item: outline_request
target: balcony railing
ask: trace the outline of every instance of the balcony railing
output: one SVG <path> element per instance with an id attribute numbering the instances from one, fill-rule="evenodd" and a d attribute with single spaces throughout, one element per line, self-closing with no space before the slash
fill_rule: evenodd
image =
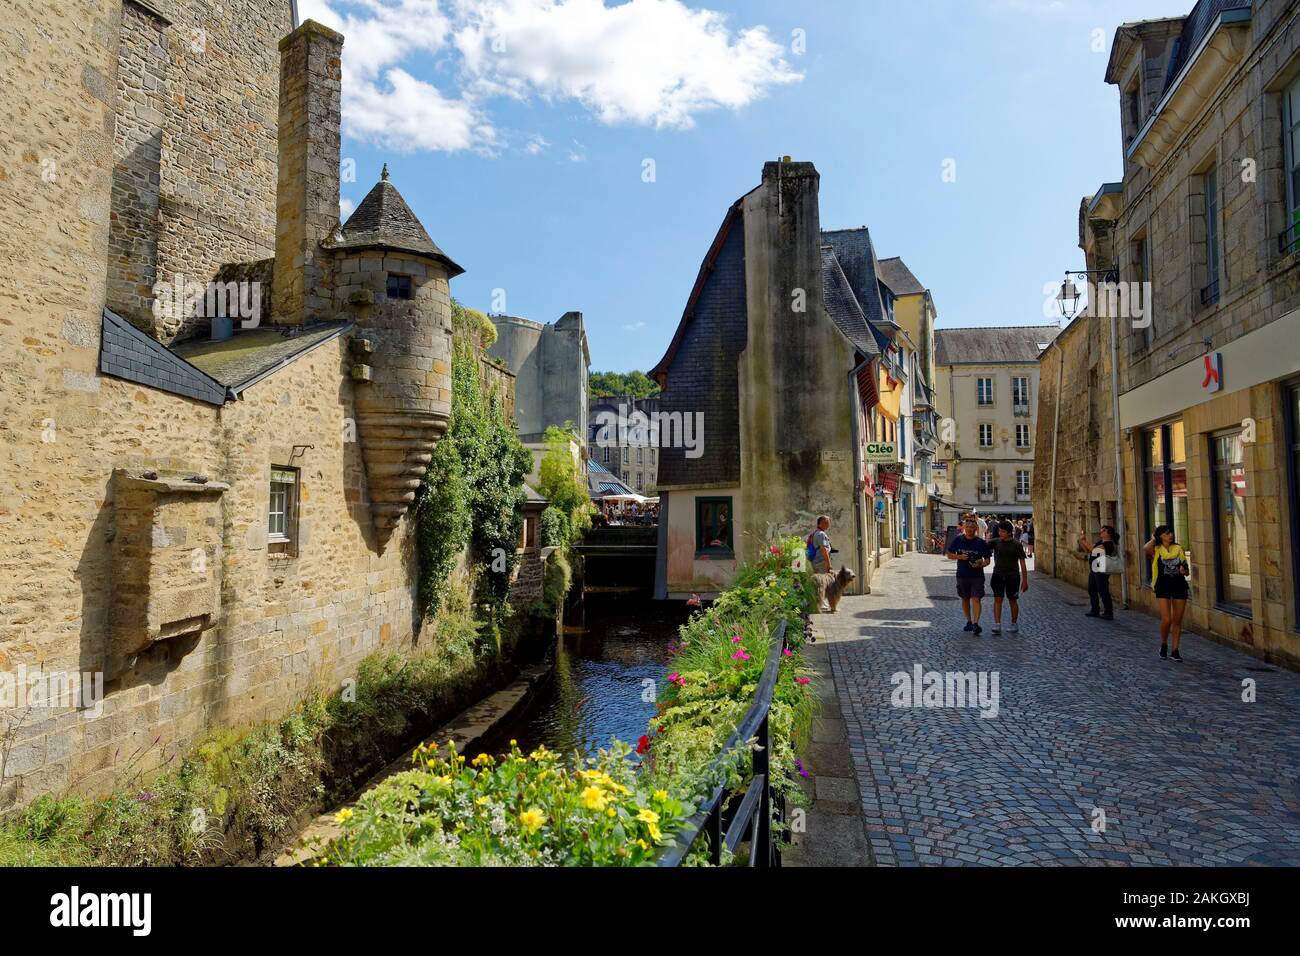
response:
<path id="1" fill-rule="evenodd" d="M 1031 413 L 1030 410 L 1030 406 L 1026 403 L 1016 403 L 1013 407 L 1013 415 L 1021 417 L 1029 417 Z"/>
<path id="2" fill-rule="evenodd" d="M 1278 234 L 1278 252 L 1283 255 L 1289 255 L 1300 250 L 1300 219 L 1297 219 Z"/>
<path id="3" fill-rule="evenodd" d="M 772 835 L 773 801 L 769 714 L 785 645 L 786 621 L 782 620 L 774 631 L 765 666 L 749 709 L 712 763 L 710 779 L 725 779 L 727 765 L 733 754 L 748 745 L 750 738 L 756 738 L 757 748 L 753 751 L 751 780 L 741 800 L 724 811 L 723 802 L 729 791 L 724 783 L 719 783 L 677 836 L 674 844 L 658 860 L 658 867 L 680 866 L 701 835 L 707 835 L 711 863 L 716 866 L 721 864 L 723 846 L 732 852 L 744 839 L 750 842 L 748 866 L 758 868 L 779 867 L 781 863 L 779 848 Z"/>
<path id="4" fill-rule="evenodd" d="M 1219 299 L 1219 280 L 1216 279 L 1200 290 L 1200 301 L 1203 306 L 1207 306 L 1216 303 Z"/>

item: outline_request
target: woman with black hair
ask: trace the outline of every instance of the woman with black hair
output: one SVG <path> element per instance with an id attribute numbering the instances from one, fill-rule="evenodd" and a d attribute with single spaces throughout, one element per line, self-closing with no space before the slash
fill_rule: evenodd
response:
<path id="1" fill-rule="evenodd" d="M 1089 546 L 1086 534 L 1081 532 L 1078 542 L 1079 550 L 1089 554 L 1090 566 L 1088 582 L 1088 591 L 1091 609 L 1085 616 L 1109 621 L 1114 619 L 1113 608 L 1113 601 L 1110 591 L 1109 574 L 1106 568 L 1106 558 L 1118 555 L 1118 534 L 1112 526 L 1103 525 L 1094 543 Z"/>
<path id="2" fill-rule="evenodd" d="M 1160 657 L 1182 662 L 1179 647 L 1182 623 L 1189 592 L 1187 578 L 1191 573 L 1186 553 L 1180 544 L 1176 543 L 1173 529 L 1167 525 L 1159 525 L 1144 547 L 1145 554 L 1152 559 L 1152 584 L 1160 609 L 1160 624 L 1161 640 Z"/>

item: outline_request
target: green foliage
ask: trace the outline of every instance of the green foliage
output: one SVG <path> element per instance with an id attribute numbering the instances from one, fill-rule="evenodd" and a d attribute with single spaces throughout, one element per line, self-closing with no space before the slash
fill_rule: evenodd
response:
<path id="1" fill-rule="evenodd" d="M 573 574 L 569 554 L 564 548 L 552 553 L 546 562 L 543 580 L 543 601 L 547 609 L 557 616 L 561 612 L 566 598 L 572 585 Z"/>
<path id="2" fill-rule="evenodd" d="M 555 505 L 550 505 L 543 510 L 541 517 L 541 543 L 543 547 L 566 548 L 570 543 L 570 530 L 571 524 L 569 515 Z"/>
<path id="3" fill-rule="evenodd" d="M 453 334 L 457 338 L 464 338 L 480 349 L 486 349 L 496 342 L 498 335 L 496 327 L 483 312 L 465 306 L 453 297 L 451 301 L 452 325 Z"/>
<path id="4" fill-rule="evenodd" d="M 550 502 L 547 511 L 556 510 L 565 518 L 566 523 L 561 542 L 558 534 L 553 541 L 555 546 L 565 546 L 576 541 L 591 527 L 593 508 L 586 484 L 580 472 L 572 450 L 572 445 L 577 439 L 570 431 L 550 425 L 544 433 L 544 441 L 547 446 L 539 467 L 538 492 Z M 545 537 L 546 519 L 545 512 L 543 517 L 544 541 L 550 546 Z M 553 524 L 557 519 L 553 515 L 550 520 Z"/>
<path id="5" fill-rule="evenodd" d="M 386 780 L 362 797 L 355 810 L 340 811 L 343 834 L 330 844 L 320 862 L 324 865 L 445 866 L 652 866 L 661 846 L 693 813 L 688 793 L 651 787 L 630 759 L 630 747 L 616 742 L 610 750 L 571 766 L 542 746 L 525 757 L 513 743 L 509 753 L 498 760 L 485 753 L 468 762 L 452 748 L 444 759 L 435 747 L 415 753 L 415 768 Z"/>
<path id="6" fill-rule="evenodd" d="M 425 619 L 436 614 L 446 592 L 448 579 L 459 557 L 467 547 L 491 607 L 494 627 L 509 613 L 506 601 L 523 515 L 523 479 L 532 466 L 531 454 L 519 441 L 504 410 L 503 397 L 494 389 L 486 389 L 479 369 L 479 350 L 484 336 L 476 315 L 495 331 L 485 317 L 453 301 L 452 413 L 448 429 L 438 444 L 416 498 L 417 546 L 420 554 L 419 601 Z"/>
<path id="7" fill-rule="evenodd" d="M 592 396 L 629 396 L 633 398 L 648 398 L 659 394 L 660 390 L 658 383 L 648 377 L 645 373 L 638 371 L 626 372 L 590 372 L 589 377 L 589 390 Z"/>

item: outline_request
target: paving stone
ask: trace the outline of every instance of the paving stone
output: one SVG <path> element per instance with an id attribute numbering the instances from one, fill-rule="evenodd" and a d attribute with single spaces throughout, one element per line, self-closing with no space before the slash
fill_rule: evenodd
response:
<path id="1" fill-rule="evenodd" d="M 955 594 L 952 565 L 936 556 L 910 554 L 892 560 L 872 584 L 872 595 L 845 597 L 837 614 L 816 617 L 834 678 L 848 742 L 814 741 L 811 760 L 818 772 L 857 783 L 865 825 L 890 850 L 877 849 L 874 862 L 885 865 L 1300 865 L 1300 675 L 1285 670 L 1261 671 L 1258 660 L 1191 634 L 1183 635 L 1184 665 L 1159 660 L 1157 623 L 1139 612 L 1124 612 L 1112 623 L 1083 618 L 1080 590 L 1036 573 L 1022 602 L 1020 634 L 991 638 L 986 601 L 983 636 L 963 634 L 959 602 L 935 599 Z M 894 707 L 895 675 L 911 676 L 917 664 L 926 672 L 984 675 L 987 707 Z M 1242 679 L 1256 680 L 1256 702 L 1241 701 Z M 997 696 L 992 696 L 992 673 L 998 674 Z M 904 618 L 917 626 L 898 628 Z"/>

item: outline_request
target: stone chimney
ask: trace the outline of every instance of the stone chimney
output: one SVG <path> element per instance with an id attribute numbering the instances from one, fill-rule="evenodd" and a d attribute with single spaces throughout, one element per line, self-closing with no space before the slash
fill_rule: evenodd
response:
<path id="1" fill-rule="evenodd" d="M 272 322 L 299 326 L 331 317 L 332 283 L 331 257 L 321 249 L 320 241 L 327 238 L 339 221 L 339 193 L 342 35 L 308 19 L 279 43 L 281 54 L 275 264 L 272 294 Z"/>

